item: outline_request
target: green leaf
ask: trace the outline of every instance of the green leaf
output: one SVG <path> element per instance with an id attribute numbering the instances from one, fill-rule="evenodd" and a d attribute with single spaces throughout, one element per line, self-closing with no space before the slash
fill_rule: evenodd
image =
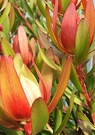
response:
<path id="1" fill-rule="evenodd" d="M 14 4 L 16 4 L 16 0 L 8 0 Z"/>
<path id="2" fill-rule="evenodd" d="M 91 127 L 94 128 L 95 128 L 94 126 L 88 118 L 83 112 L 79 111 L 77 111 L 77 117 L 78 119 L 89 123 L 89 125 L 93 126 Z"/>
<path id="3" fill-rule="evenodd" d="M 9 129 L 4 127 L 1 127 L 6 134 L 7 135 L 24 135 L 24 133 L 22 131 L 18 130 Z"/>
<path id="4" fill-rule="evenodd" d="M 11 7 L 11 5 L 12 4 L 8 3 L 3 13 L 0 18 L 0 24 L 2 24 L 8 15 L 10 11 Z"/>
<path id="5" fill-rule="evenodd" d="M 55 110 L 54 121 L 54 131 L 55 133 L 61 124 L 62 120 L 62 114 L 61 110 L 60 110 L 56 108 Z"/>
<path id="6" fill-rule="evenodd" d="M 17 53 L 14 58 L 14 66 L 16 70 L 18 75 L 20 75 L 20 71 L 23 64 L 23 61 L 21 56 L 20 53 Z"/>
<path id="7" fill-rule="evenodd" d="M 91 70 L 87 73 L 87 77 L 88 77 L 94 73 L 95 71 L 95 65 L 94 65 Z"/>
<path id="8" fill-rule="evenodd" d="M 88 25 L 85 19 L 82 19 L 79 24 L 78 27 L 76 36 L 76 40 L 75 53 L 75 59 L 76 65 L 81 64 L 83 62 L 87 55 L 89 51 L 89 42 L 90 38 Z"/>
<path id="9" fill-rule="evenodd" d="M 76 103 L 78 105 L 82 106 L 86 108 L 88 108 L 88 107 L 85 103 L 80 100 L 82 99 L 79 99 L 79 97 L 75 95 L 74 96 L 74 103 Z M 72 92 L 67 86 L 65 93 L 65 94 L 70 100 L 70 97 Z"/>
<path id="10" fill-rule="evenodd" d="M 3 31 L 7 38 L 8 40 L 9 38 L 10 25 L 10 23 L 8 15 L 3 23 Z M 7 25 L 6 26 L 6 24 L 7 24 Z"/>
<path id="11" fill-rule="evenodd" d="M 42 98 L 37 98 L 39 99 L 35 100 L 32 106 L 31 118 L 32 126 L 32 135 L 35 135 L 43 129 L 48 121 L 48 117 L 49 118 L 47 106 Z"/>
<path id="12" fill-rule="evenodd" d="M 15 14 L 14 9 L 11 5 L 10 15 L 9 13 L 10 24 L 10 28 L 11 30 L 13 26 L 15 21 Z"/>
<path id="13" fill-rule="evenodd" d="M 88 76 L 86 79 L 86 84 L 88 92 L 92 91 L 94 87 L 94 83 L 95 81 L 93 73 L 92 75 Z"/>
<path id="14" fill-rule="evenodd" d="M 28 3 L 28 2 L 21 0 L 21 1 L 23 5 L 26 10 L 27 13 L 32 17 L 33 17 L 33 13 Z M 33 1 L 34 0 L 32 0 L 32 1 Z"/>
<path id="15" fill-rule="evenodd" d="M 89 52 L 86 58 L 83 63 L 83 66 L 94 56 L 95 52 L 95 34 L 93 40 L 93 41 L 89 49 Z"/>
<path id="16" fill-rule="evenodd" d="M 70 78 L 75 87 L 81 92 L 83 92 L 83 90 L 78 78 L 74 65 L 72 63 L 72 66 Z"/>
<path id="17" fill-rule="evenodd" d="M 62 5 L 62 9 L 63 13 L 65 12 L 69 5 L 71 1 L 72 0 L 61 0 Z"/>
<path id="18" fill-rule="evenodd" d="M 30 8 L 32 9 L 34 4 L 34 0 L 30 0 Z"/>
<path id="19" fill-rule="evenodd" d="M 41 48 L 40 45 L 38 45 L 39 51 L 44 62 L 51 67 L 56 70 L 62 71 L 61 70 L 61 68 L 56 64 L 46 57 Z"/>
<path id="20" fill-rule="evenodd" d="M 35 77 L 32 73 L 27 67 L 24 63 L 21 68 L 20 73 L 21 74 L 25 77 L 32 81 L 38 86 L 38 83 Z"/>
<path id="21" fill-rule="evenodd" d="M 4 54 L 8 56 L 11 55 L 13 58 L 15 55 L 15 54 L 11 47 L 10 43 L 5 39 L 3 38 L 1 41 L 2 46 L 2 50 Z"/>
<path id="22" fill-rule="evenodd" d="M 40 11 L 44 17 L 46 16 L 45 9 L 45 5 L 43 1 L 41 0 L 36 0 L 37 4 L 38 7 Z"/>
<path id="23" fill-rule="evenodd" d="M 7 37 L 1 30 L 0 32 L 0 37 L 3 38 L 7 39 Z"/>
<path id="24" fill-rule="evenodd" d="M 65 118 L 63 120 L 59 128 L 58 129 L 53 135 L 58 135 L 64 128 L 68 120 L 72 110 L 74 101 L 74 93 L 73 91 L 70 99 L 70 105 L 67 111 L 66 112 Z"/>

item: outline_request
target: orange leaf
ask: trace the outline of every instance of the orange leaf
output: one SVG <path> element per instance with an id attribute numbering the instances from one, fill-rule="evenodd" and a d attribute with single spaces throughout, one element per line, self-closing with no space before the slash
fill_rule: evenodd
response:
<path id="1" fill-rule="evenodd" d="M 28 52 L 28 45 L 27 38 L 24 28 L 21 26 L 19 26 L 18 30 L 18 34 L 19 46 L 22 57 L 26 65 L 28 64 L 28 57 L 29 59 Z"/>
<path id="2" fill-rule="evenodd" d="M 61 74 L 57 88 L 56 92 L 53 98 L 48 107 L 49 111 L 50 114 L 54 109 L 58 103 L 60 99 L 64 93 L 66 88 L 67 87 L 70 76 L 71 68 L 72 61 L 72 57 L 70 56 L 67 60 Z"/>
<path id="3" fill-rule="evenodd" d="M 77 17 L 76 8 L 74 4 L 72 4 L 74 3 L 70 4 L 64 15 L 62 22 L 61 33 L 61 38 L 62 44 L 67 51 L 67 52 L 72 53 L 76 52 L 75 51 L 75 41 L 76 37 L 77 25 Z"/>
<path id="4" fill-rule="evenodd" d="M 90 31 L 90 44 L 92 42 L 94 34 L 95 28 L 95 13 L 94 4 L 92 0 L 88 0 L 86 7 L 86 11 L 85 15 L 86 13 L 86 18 L 88 22 Z"/>
<path id="5" fill-rule="evenodd" d="M 0 62 L 0 89 L 1 99 L 2 105 L 5 111 L 13 118 L 19 121 L 22 120 L 28 119 L 30 116 L 30 106 L 27 99 L 25 94 L 23 90 L 19 79 L 15 69 L 13 65 L 12 59 L 8 58 L 10 57 L 2 56 Z"/>
<path id="6" fill-rule="evenodd" d="M 43 99 L 44 97 L 44 95 L 47 94 L 47 99 L 46 99 L 48 103 L 49 97 L 50 99 L 50 94 L 52 86 L 53 76 L 54 71 L 53 68 L 52 68 L 49 66 L 44 62 L 43 63 L 41 72 L 42 78 L 43 76 L 44 83 L 46 87 L 47 89 L 48 87 L 47 91 L 44 91 L 44 89 L 42 81 L 40 79 L 40 83 L 39 84 L 42 95 Z M 51 48 L 47 51 L 46 55 L 50 60 L 51 61 L 55 62 L 54 61 L 53 50 Z"/>

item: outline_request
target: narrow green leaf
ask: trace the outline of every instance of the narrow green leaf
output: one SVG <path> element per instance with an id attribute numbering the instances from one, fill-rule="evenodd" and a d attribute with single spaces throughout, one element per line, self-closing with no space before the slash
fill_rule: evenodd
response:
<path id="1" fill-rule="evenodd" d="M 95 53 L 95 34 L 93 40 L 93 41 L 89 49 L 89 52 L 86 58 L 83 63 L 84 66 L 94 55 Z"/>
<path id="2" fill-rule="evenodd" d="M 69 79 L 71 71 L 71 67 L 72 63 L 71 65 L 72 61 L 72 57 L 69 57 L 66 62 L 62 70 L 59 81 L 55 94 L 52 99 L 48 107 L 49 113 L 51 113 L 54 109 L 58 103 L 60 99 L 64 93 L 68 84 Z"/>
<path id="3" fill-rule="evenodd" d="M 34 4 L 34 0 L 30 0 L 30 8 L 32 9 Z"/>
<path id="4" fill-rule="evenodd" d="M 93 73 L 92 75 L 91 75 L 87 77 L 86 78 L 86 84 L 88 92 L 89 92 L 93 91 L 95 80 Z"/>
<path id="5" fill-rule="evenodd" d="M 35 100 L 32 107 L 31 117 L 32 127 L 32 135 L 35 135 L 43 129 L 48 121 L 48 117 L 49 118 L 47 106 L 42 98 L 39 98 Z"/>
<path id="6" fill-rule="evenodd" d="M 10 28 L 11 30 L 14 24 L 15 18 L 15 14 L 14 9 L 11 5 L 10 15 L 9 13 L 10 24 Z"/>
<path id="7" fill-rule="evenodd" d="M 38 7 L 40 11 L 44 17 L 46 16 L 45 9 L 45 5 L 43 1 L 41 0 L 36 0 L 37 4 Z"/>
<path id="8" fill-rule="evenodd" d="M 83 90 L 78 78 L 74 65 L 72 63 L 72 66 L 70 78 L 75 87 L 81 92 L 83 92 Z"/>
<path id="9" fill-rule="evenodd" d="M 7 37 L 1 30 L 0 32 L 0 37 L 3 38 L 7 39 Z"/>
<path id="10" fill-rule="evenodd" d="M 53 135 L 58 135 L 64 128 L 68 120 L 72 110 L 74 101 L 74 93 L 73 91 L 70 99 L 70 104 L 68 110 L 67 109 L 65 117 L 62 122 L 62 123 L 58 129 Z"/>
<path id="11" fill-rule="evenodd" d="M 61 68 L 56 64 L 46 57 L 41 48 L 40 45 L 38 45 L 39 51 L 44 62 L 51 67 L 56 70 L 62 71 L 61 70 Z"/>
<path id="12" fill-rule="evenodd" d="M 10 23 L 8 15 L 3 23 L 3 31 L 7 38 L 8 40 L 9 38 L 10 25 Z M 7 25 L 6 26 L 6 24 L 7 24 Z"/>
<path id="13" fill-rule="evenodd" d="M 2 46 L 2 50 L 4 54 L 8 56 L 11 55 L 13 58 L 15 55 L 14 51 L 13 51 L 11 46 L 9 42 L 5 39 L 3 38 L 1 41 Z"/>
<path id="14" fill-rule="evenodd" d="M 60 109 L 59 111 L 56 107 L 54 118 L 54 131 L 55 133 L 61 124 L 62 120 L 62 113 Z"/>
<path id="15" fill-rule="evenodd" d="M 94 126 L 88 118 L 83 112 L 77 111 L 77 118 L 83 121 L 84 121 L 88 122 L 91 126 L 95 128 Z"/>
<path id="16" fill-rule="evenodd" d="M 95 71 L 95 65 L 94 65 L 91 70 L 87 73 L 87 77 L 88 77 L 94 73 Z"/>
<path id="17" fill-rule="evenodd" d="M 90 38 L 88 25 L 85 19 L 82 19 L 79 24 L 78 26 L 76 38 L 75 54 L 75 60 L 76 64 L 81 64 L 84 60 L 86 57 L 89 51 L 89 42 Z"/>
<path id="18" fill-rule="evenodd" d="M 11 5 L 12 4 L 8 3 L 1 17 L 0 18 L 0 24 L 2 24 L 8 15 L 10 11 Z"/>

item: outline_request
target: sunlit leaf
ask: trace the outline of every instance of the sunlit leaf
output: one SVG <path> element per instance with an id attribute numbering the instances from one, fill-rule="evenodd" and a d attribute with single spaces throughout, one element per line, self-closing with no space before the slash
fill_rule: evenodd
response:
<path id="1" fill-rule="evenodd" d="M 3 13 L 0 18 L 0 24 L 2 24 L 8 15 L 10 11 L 11 7 L 11 5 L 12 4 L 8 3 Z"/>
<path id="2" fill-rule="evenodd" d="M 10 15 L 9 13 L 10 23 L 10 28 L 11 30 L 14 24 L 15 18 L 15 14 L 13 6 L 11 6 Z"/>
<path id="3" fill-rule="evenodd" d="M 42 98 L 38 98 L 38 99 L 34 101 L 32 108 L 31 116 L 32 128 L 32 135 L 35 135 L 43 129 L 48 121 L 49 115 L 48 114 L 48 110 L 46 105 L 43 99 Z"/>
<path id="4" fill-rule="evenodd" d="M 7 40 L 3 38 L 1 41 L 2 46 L 2 50 L 4 54 L 8 56 L 11 55 L 13 58 L 15 54 L 13 50 L 12 49 L 11 45 L 10 44 Z"/>
<path id="5" fill-rule="evenodd" d="M 23 64 L 21 68 L 20 73 L 21 74 L 25 77 L 32 81 L 38 86 L 38 83 L 35 77 L 32 73 L 27 67 L 27 66 Z"/>
<path id="6" fill-rule="evenodd" d="M 16 70 L 18 75 L 20 74 L 20 71 L 23 64 L 23 61 L 21 55 L 18 53 L 17 53 L 14 58 L 14 66 Z"/>
<path id="7" fill-rule="evenodd" d="M 3 31 L 7 38 L 8 40 L 9 36 L 10 26 L 10 22 L 9 17 L 6 17 L 6 18 L 3 23 Z M 6 24 L 7 24 L 7 25 L 6 26 Z"/>
<path id="8" fill-rule="evenodd" d="M 29 118 L 30 116 L 30 106 L 23 89 L 18 76 L 15 69 L 13 65 L 12 59 L 11 57 L 3 56 L 1 57 L 0 66 L 0 88 L 2 95 L 1 99 L 2 99 L 4 110 L 13 118 L 18 121 L 24 120 Z M 13 81 L 12 82 L 12 83 L 9 82 Z M 28 111 L 25 111 L 26 110 Z"/>
<path id="9" fill-rule="evenodd" d="M 33 8 L 34 0 L 30 0 L 30 8 L 32 9 Z"/>

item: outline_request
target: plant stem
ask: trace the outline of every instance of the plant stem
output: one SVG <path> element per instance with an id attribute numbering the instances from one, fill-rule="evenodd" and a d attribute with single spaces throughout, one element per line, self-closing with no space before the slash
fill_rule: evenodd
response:
<path id="1" fill-rule="evenodd" d="M 87 91 L 86 84 L 85 86 L 85 82 L 84 78 L 85 80 L 85 75 L 84 71 L 81 66 L 78 66 L 77 68 L 77 72 L 79 80 L 84 91 L 84 95 L 87 103 L 90 110 L 91 111 L 92 110 L 92 106 L 90 100 L 91 100 Z"/>

